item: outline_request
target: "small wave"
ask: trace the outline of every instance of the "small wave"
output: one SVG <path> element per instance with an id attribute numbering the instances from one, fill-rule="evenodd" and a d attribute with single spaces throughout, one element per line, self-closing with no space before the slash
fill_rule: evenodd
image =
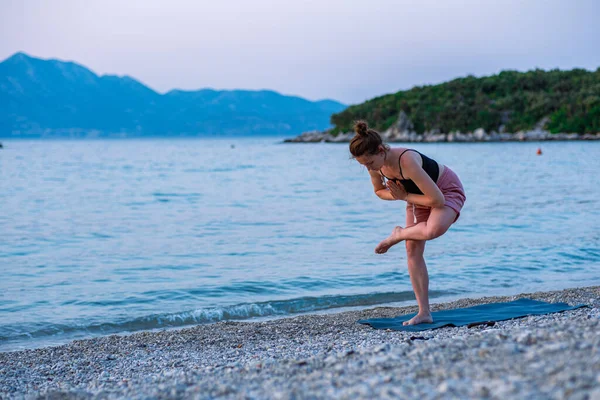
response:
<path id="1" fill-rule="evenodd" d="M 195 203 L 202 198 L 202 193 L 168 193 L 156 192 L 152 194 L 157 201 L 165 203 L 173 201 L 180 200 L 186 201 L 191 203 Z"/>
<path id="2" fill-rule="evenodd" d="M 228 172 L 232 172 L 257 168 L 253 165 L 237 165 L 239 166 L 227 167 L 222 167 L 210 169 L 206 169 L 208 170 L 205 172 L 213 173 Z"/>
<path id="3" fill-rule="evenodd" d="M 169 193 L 155 192 L 151 194 L 156 197 L 178 197 L 189 198 L 200 197 L 203 195 L 200 193 Z"/>
<path id="4" fill-rule="evenodd" d="M 52 337 L 56 339 L 62 337 L 65 341 L 75 338 L 91 337 L 117 333 L 129 333 L 137 331 L 164 328 L 181 327 L 200 324 L 208 324 L 223 321 L 237 321 L 268 317 L 279 317 L 351 307 L 362 307 L 403 302 L 414 300 L 414 295 L 411 290 L 401 292 L 392 292 L 346 295 L 338 295 L 315 297 L 305 297 L 283 300 L 240 304 L 220 307 L 205 308 L 175 313 L 157 314 L 114 322 L 97 323 L 87 325 L 78 323 L 68 324 L 50 324 L 38 323 L 25 326 L 5 326 L 0 328 L 0 349 L 5 351 L 18 347 L 8 343 L 21 343 L 28 341 L 30 347 L 41 339 Z M 430 291 L 431 298 L 457 294 L 449 291 Z"/>

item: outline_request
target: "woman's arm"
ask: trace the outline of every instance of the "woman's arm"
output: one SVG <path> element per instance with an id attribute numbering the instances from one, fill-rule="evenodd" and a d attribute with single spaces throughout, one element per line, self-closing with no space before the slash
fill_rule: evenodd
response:
<path id="1" fill-rule="evenodd" d="M 406 197 L 406 201 L 415 204 L 435 208 L 444 206 L 445 199 L 439 188 L 422 167 L 422 161 L 421 156 L 414 152 L 408 152 L 401 159 L 402 173 L 405 179 L 411 179 L 423 193 L 423 195 L 409 193 Z"/>
<path id="2" fill-rule="evenodd" d="M 376 195 L 383 200 L 396 200 L 392 195 L 389 190 L 385 185 L 382 176 L 377 172 L 373 171 L 369 171 L 369 172 L 374 189 Z"/>

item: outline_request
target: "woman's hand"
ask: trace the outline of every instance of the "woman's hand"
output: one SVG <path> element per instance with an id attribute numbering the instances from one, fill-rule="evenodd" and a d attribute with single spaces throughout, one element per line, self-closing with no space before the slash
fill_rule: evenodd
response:
<path id="1" fill-rule="evenodd" d="M 393 181 L 388 180 L 387 182 L 387 186 L 392 196 L 395 200 L 406 200 L 408 194 L 403 185 L 397 183 Z"/>

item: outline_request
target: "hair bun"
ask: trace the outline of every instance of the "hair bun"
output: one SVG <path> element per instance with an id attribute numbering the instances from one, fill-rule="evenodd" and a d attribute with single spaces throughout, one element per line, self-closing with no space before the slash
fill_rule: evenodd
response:
<path id="1" fill-rule="evenodd" d="M 357 121 L 354 126 L 355 132 L 361 136 L 367 136 L 368 134 L 368 126 L 366 122 L 361 120 L 359 121 Z"/>

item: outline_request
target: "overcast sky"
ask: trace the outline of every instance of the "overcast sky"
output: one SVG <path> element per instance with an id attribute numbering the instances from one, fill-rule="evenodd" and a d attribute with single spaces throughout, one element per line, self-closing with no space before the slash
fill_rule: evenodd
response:
<path id="1" fill-rule="evenodd" d="M 352 104 L 417 85 L 440 82 L 469 74 L 479 76 L 493 74 L 505 69 L 527 70 L 538 67 L 543 69 L 580 67 L 593 70 L 600 66 L 600 0 L 501 0 L 366 0 L 94 0 L 0 0 L 0 61 L 21 50 L 36 57 L 75 61 L 100 74 L 131 75 L 159 92 L 176 89 L 269 89 L 314 100 L 329 98 Z"/>

